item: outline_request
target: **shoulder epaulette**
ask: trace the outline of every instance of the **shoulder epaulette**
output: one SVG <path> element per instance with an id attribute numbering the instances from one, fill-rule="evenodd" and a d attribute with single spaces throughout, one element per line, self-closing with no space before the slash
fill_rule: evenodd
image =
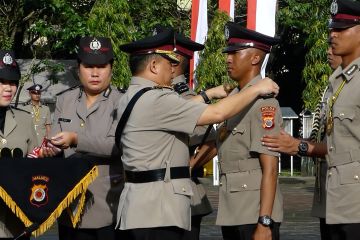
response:
<path id="1" fill-rule="evenodd" d="M 275 96 L 275 94 L 273 93 L 269 93 L 271 94 L 267 94 L 261 97 L 264 99 L 274 98 Z"/>
<path id="2" fill-rule="evenodd" d="M 179 94 L 181 94 L 185 92 L 189 91 L 189 87 L 186 83 L 182 82 L 178 82 L 180 83 L 176 83 L 173 87 L 174 91 L 178 93 Z"/>
<path id="3" fill-rule="evenodd" d="M 77 88 L 81 86 L 82 85 L 77 85 L 73 86 L 60 92 L 55 95 L 58 96 L 66 92 Z"/>
<path id="4" fill-rule="evenodd" d="M 154 89 L 165 89 L 174 90 L 171 86 L 161 85 L 157 85 L 152 88 Z"/>
<path id="5" fill-rule="evenodd" d="M 17 110 L 30 114 L 32 113 L 28 111 L 21 108 L 16 107 L 12 106 L 11 105 L 11 109 Z"/>
<path id="6" fill-rule="evenodd" d="M 117 90 L 122 93 L 125 93 L 127 90 L 127 88 L 117 87 Z"/>

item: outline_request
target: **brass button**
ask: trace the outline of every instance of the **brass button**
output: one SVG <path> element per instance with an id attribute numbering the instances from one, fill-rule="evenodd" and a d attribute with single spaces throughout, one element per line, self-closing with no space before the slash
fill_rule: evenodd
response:
<path id="1" fill-rule="evenodd" d="M 354 175 L 354 179 L 357 180 L 359 180 L 359 176 L 358 175 Z"/>
<path id="2" fill-rule="evenodd" d="M 247 188 L 247 184 L 243 184 L 242 187 L 242 188 L 246 189 Z"/>
<path id="3" fill-rule="evenodd" d="M 331 176 L 332 174 L 332 172 L 329 172 L 328 176 Z"/>
<path id="4" fill-rule="evenodd" d="M 186 192 L 186 190 L 184 186 L 182 189 L 183 192 Z"/>
<path id="5" fill-rule="evenodd" d="M 223 185 L 221 181 L 219 184 L 219 186 L 222 186 Z"/>
<path id="6" fill-rule="evenodd" d="M 340 113 L 339 116 L 344 116 L 345 114 L 344 113 Z"/>
<path id="7" fill-rule="evenodd" d="M 8 143 L 7 142 L 7 140 L 3 138 L 2 140 L 1 138 L 1 143 L 4 144 Z"/>
<path id="8" fill-rule="evenodd" d="M 84 127 L 85 124 L 82 122 L 81 124 L 80 122 L 80 127 Z"/>
<path id="9" fill-rule="evenodd" d="M 329 147 L 329 151 L 331 151 L 335 148 L 332 146 L 331 146 Z"/>

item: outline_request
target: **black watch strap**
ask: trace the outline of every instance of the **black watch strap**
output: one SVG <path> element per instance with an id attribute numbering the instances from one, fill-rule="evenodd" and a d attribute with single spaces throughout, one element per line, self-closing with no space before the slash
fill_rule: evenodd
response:
<path id="1" fill-rule="evenodd" d="M 203 99 L 206 104 L 210 104 L 211 102 L 207 95 L 205 91 L 200 91 L 200 95 L 201 95 Z"/>
<path id="2" fill-rule="evenodd" d="M 272 227 L 274 222 L 271 218 L 270 216 L 266 215 L 262 216 L 259 216 L 258 220 L 258 224 L 259 223 L 266 227 Z"/>

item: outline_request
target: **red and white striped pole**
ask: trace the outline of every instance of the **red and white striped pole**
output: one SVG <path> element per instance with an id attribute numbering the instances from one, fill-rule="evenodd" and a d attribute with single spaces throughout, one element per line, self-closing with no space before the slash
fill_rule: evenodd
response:
<path id="1" fill-rule="evenodd" d="M 234 19 L 234 11 L 235 9 L 234 4 L 234 0 L 219 0 L 219 10 L 221 10 L 225 12 L 229 15 L 232 20 Z"/>
<path id="2" fill-rule="evenodd" d="M 191 39 L 196 42 L 203 44 L 205 42 L 208 30 L 207 6 L 207 0 L 192 0 L 191 26 Z M 190 69 L 189 84 L 190 88 L 194 88 L 196 85 L 196 78 L 194 78 L 194 74 L 199 58 L 199 52 L 195 52 L 193 58 L 190 62 Z"/>

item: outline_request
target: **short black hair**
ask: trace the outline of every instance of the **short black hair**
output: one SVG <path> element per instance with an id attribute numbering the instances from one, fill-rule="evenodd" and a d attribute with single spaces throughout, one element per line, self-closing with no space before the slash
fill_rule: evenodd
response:
<path id="1" fill-rule="evenodd" d="M 130 55 L 129 62 L 130 72 L 131 70 L 132 75 L 136 75 L 145 70 L 146 67 L 150 60 L 155 57 L 159 57 L 161 55 L 155 54 L 140 54 L 135 55 Z"/>

